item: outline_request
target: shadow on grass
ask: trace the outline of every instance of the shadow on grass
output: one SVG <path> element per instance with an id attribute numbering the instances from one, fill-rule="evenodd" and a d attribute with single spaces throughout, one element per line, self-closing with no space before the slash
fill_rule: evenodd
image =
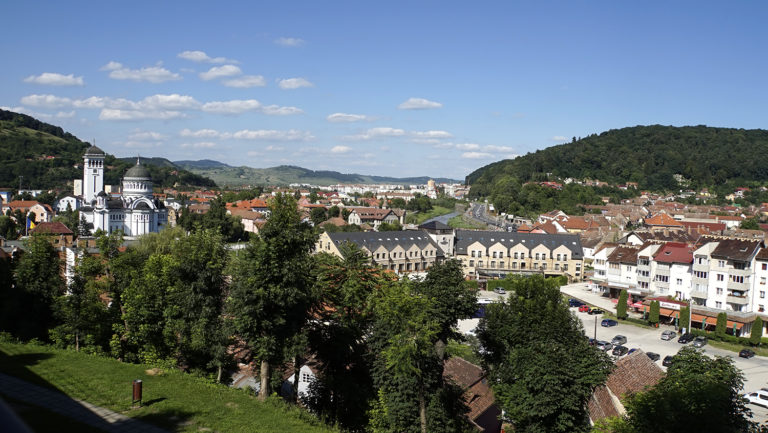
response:
<path id="1" fill-rule="evenodd" d="M 177 409 L 161 409 L 156 412 L 142 414 L 138 414 L 132 417 L 130 421 L 141 421 L 142 423 L 151 424 L 167 430 L 170 432 L 181 431 L 186 427 L 194 423 L 192 420 L 193 413 L 179 410 Z M 115 423 L 114 426 L 123 425 L 125 424 Z"/>
<path id="2" fill-rule="evenodd" d="M 165 396 L 160 398 L 156 398 L 151 400 L 145 401 L 147 402 L 142 402 L 142 406 L 150 406 L 153 404 L 166 400 Z"/>
<path id="3" fill-rule="evenodd" d="M 36 374 L 31 372 L 27 367 L 35 365 L 42 361 L 54 357 L 49 353 L 25 353 L 14 355 L 9 355 L 0 349 L 0 372 L 5 373 L 23 380 L 48 388 L 58 390 L 55 386 L 50 383 Z"/>

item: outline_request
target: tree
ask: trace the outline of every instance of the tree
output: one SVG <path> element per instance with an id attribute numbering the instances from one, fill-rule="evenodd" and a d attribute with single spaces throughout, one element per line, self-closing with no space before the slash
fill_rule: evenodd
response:
<path id="1" fill-rule="evenodd" d="M 690 307 L 686 306 L 682 306 L 680 309 L 680 313 L 678 327 L 681 328 L 685 328 L 689 332 L 691 328 L 690 323 Z"/>
<path id="2" fill-rule="evenodd" d="M 560 293 L 557 282 L 536 275 L 529 277 L 518 277 L 514 279 L 513 289 L 515 294 L 504 303 L 490 304 L 478 327 L 478 337 L 485 351 L 482 356 L 496 400 L 519 432 L 560 432 L 589 431 L 589 418 L 585 407 L 595 386 L 604 383 L 612 364 L 605 354 L 588 345 L 580 321 L 569 310 Z"/>
<path id="3" fill-rule="evenodd" d="M 751 217 L 745 219 L 741 221 L 740 226 L 741 229 L 750 230 L 760 230 L 759 222 L 757 218 L 755 217 Z"/>
<path id="4" fill-rule="evenodd" d="M 750 336 L 750 343 L 754 346 L 760 346 L 763 330 L 763 321 L 758 315 L 752 325 Z"/>
<path id="5" fill-rule="evenodd" d="M 626 319 L 628 315 L 627 312 L 627 305 L 628 295 L 626 290 L 622 289 L 620 294 L 616 308 L 617 316 L 620 319 Z"/>
<path id="6" fill-rule="evenodd" d="M 402 227 L 399 221 L 395 221 L 391 223 L 384 222 L 380 224 L 377 231 L 383 232 L 386 231 L 401 231 Z"/>
<path id="7" fill-rule="evenodd" d="M 391 199 L 389 202 L 389 206 L 390 208 L 401 209 L 405 209 L 406 207 L 406 203 L 404 199 L 399 197 L 398 197 Z"/>
<path id="8" fill-rule="evenodd" d="M 318 378 L 310 386 L 309 394 L 304 402 L 328 424 L 337 424 L 347 431 L 362 431 L 368 423 L 367 412 L 371 403 L 376 397 L 371 374 L 371 359 L 367 337 L 371 332 L 374 319 L 372 312 L 372 301 L 374 293 L 387 285 L 394 284 L 394 278 L 381 272 L 371 264 L 368 256 L 353 244 L 347 243 L 340 246 L 343 259 L 323 252 L 315 257 L 314 278 L 323 308 L 319 309 L 317 320 L 312 321 L 308 332 L 311 351 L 319 362 Z"/>
<path id="9" fill-rule="evenodd" d="M 649 314 L 648 321 L 652 326 L 657 326 L 659 322 L 660 306 L 659 301 L 651 301 Z"/>
<path id="10" fill-rule="evenodd" d="M 720 338 L 724 337 L 726 333 L 727 325 L 727 313 L 723 312 L 718 314 L 716 324 L 715 335 Z"/>
<path id="11" fill-rule="evenodd" d="M 45 236 L 32 236 L 25 241 L 25 251 L 15 271 L 15 282 L 22 300 L 17 311 L 17 328 L 18 336 L 23 339 L 47 339 L 48 331 L 53 325 L 53 309 L 56 298 L 64 293 L 65 285 L 60 273 L 61 265 L 58 254 Z"/>
<path id="12" fill-rule="evenodd" d="M 304 327 L 310 309 L 316 301 L 312 288 L 311 275 L 311 252 L 317 239 L 311 226 L 300 219 L 295 199 L 288 195 L 280 194 L 273 199 L 270 205 L 271 215 L 255 240 L 251 242 L 233 268 L 232 282 L 228 308 L 238 335 L 243 338 L 261 364 L 260 378 L 261 382 L 260 399 L 269 395 L 270 364 L 279 361 L 283 344 Z"/>
<path id="13" fill-rule="evenodd" d="M 310 211 L 310 218 L 316 226 L 328 219 L 328 214 L 325 208 L 320 207 L 314 208 Z"/>
<path id="14" fill-rule="evenodd" d="M 718 432 L 746 432 L 753 425 L 749 420 L 751 413 L 740 393 L 743 386 L 743 373 L 735 367 L 731 358 L 717 356 L 713 359 L 691 347 L 684 347 L 675 356 L 664 377 L 653 387 L 647 391 L 631 395 L 625 403 L 627 411 L 625 422 L 633 433 L 701 432 L 705 431 Z"/>

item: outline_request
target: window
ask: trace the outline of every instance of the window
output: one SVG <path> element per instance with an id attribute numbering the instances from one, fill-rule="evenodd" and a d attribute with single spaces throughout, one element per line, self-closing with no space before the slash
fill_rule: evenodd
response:
<path id="1" fill-rule="evenodd" d="M 307 373 L 301 373 L 300 377 L 300 381 L 303 382 L 307 383 L 311 381 L 311 375 Z"/>
<path id="2" fill-rule="evenodd" d="M 518 259 L 518 252 L 515 252 L 514 255 L 514 259 Z"/>
<path id="3" fill-rule="evenodd" d="M 678 286 L 682 285 L 682 279 L 678 278 L 676 279 L 676 283 Z"/>
<path id="4" fill-rule="evenodd" d="M 568 255 L 566 254 L 563 255 L 563 260 L 566 261 L 568 260 Z"/>
<path id="5" fill-rule="evenodd" d="M 557 264 L 553 265 L 556 267 L 553 269 L 557 270 L 560 270 L 560 264 L 555 263 Z"/>
<path id="6" fill-rule="evenodd" d="M 734 269 L 743 270 L 747 268 L 746 263 L 742 262 L 734 262 L 733 265 Z"/>
<path id="7" fill-rule="evenodd" d="M 759 295 L 761 299 L 764 299 L 765 297 L 765 293 L 767 292 L 763 291 L 760 291 L 760 295 Z"/>
<path id="8" fill-rule="evenodd" d="M 738 276 L 730 275 L 729 278 L 731 282 L 743 284 L 744 282 L 744 276 Z"/>
<path id="9" fill-rule="evenodd" d="M 539 268 L 539 264 L 537 263 L 533 263 L 533 269 L 537 269 Z"/>
<path id="10" fill-rule="evenodd" d="M 504 263 L 503 261 L 499 261 L 499 269 L 503 269 L 505 266 L 504 267 Z"/>
<path id="11" fill-rule="evenodd" d="M 516 262 L 512 262 L 511 264 L 511 268 L 514 269 L 518 268 L 517 267 L 517 263 Z"/>
<path id="12" fill-rule="evenodd" d="M 715 306 L 717 309 L 721 309 L 722 307 L 722 302 L 718 301 L 716 301 Z"/>
<path id="13" fill-rule="evenodd" d="M 761 285 L 765 285 L 766 283 L 766 277 L 761 277 L 760 282 Z"/>
<path id="14" fill-rule="evenodd" d="M 768 270 L 768 264 L 764 263 L 761 265 L 761 269 L 764 270 Z"/>
<path id="15" fill-rule="evenodd" d="M 760 304 L 758 306 L 758 312 L 764 312 L 765 310 L 764 305 Z"/>
<path id="16" fill-rule="evenodd" d="M 632 269 L 631 265 L 627 265 L 626 267 L 626 271 L 630 272 Z"/>
<path id="17" fill-rule="evenodd" d="M 490 267 L 493 268 L 495 268 L 496 263 L 495 261 L 491 261 L 490 263 Z"/>
<path id="18" fill-rule="evenodd" d="M 540 254 L 538 253 L 535 254 L 535 259 L 538 260 L 540 259 Z"/>
<path id="19" fill-rule="evenodd" d="M 717 281 L 724 281 L 724 274 L 716 274 Z"/>
<path id="20" fill-rule="evenodd" d="M 718 295 L 722 295 L 723 293 L 723 288 L 716 288 L 716 294 Z"/>
<path id="21" fill-rule="evenodd" d="M 475 257 L 475 251 L 473 251 L 475 250 L 471 251 L 471 257 Z"/>
<path id="22" fill-rule="evenodd" d="M 705 279 L 708 277 L 708 273 L 707 272 L 699 271 L 694 271 L 693 273 L 695 278 Z"/>
<path id="23" fill-rule="evenodd" d="M 568 264 L 563 264 L 563 271 L 568 271 Z"/>
<path id="24" fill-rule="evenodd" d="M 669 283 L 669 276 L 663 275 L 656 275 L 653 281 Z"/>
<path id="25" fill-rule="evenodd" d="M 542 269 L 545 270 L 547 269 L 547 263 L 543 263 L 542 265 Z"/>
<path id="26" fill-rule="evenodd" d="M 478 262 L 478 267 L 482 267 L 483 265 L 483 261 L 481 260 L 479 261 Z"/>
<path id="27" fill-rule="evenodd" d="M 474 260 L 470 260 L 469 262 L 469 266 L 474 266 Z"/>
<path id="28" fill-rule="evenodd" d="M 718 267 L 720 268 L 724 268 L 725 266 L 725 261 L 723 260 L 719 260 L 718 263 Z"/>
<path id="29" fill-rule="evenodd" d="M 557 256 L 556 260 L 559 261 L 561 260 L 561 254 L 557 254 Z"/>

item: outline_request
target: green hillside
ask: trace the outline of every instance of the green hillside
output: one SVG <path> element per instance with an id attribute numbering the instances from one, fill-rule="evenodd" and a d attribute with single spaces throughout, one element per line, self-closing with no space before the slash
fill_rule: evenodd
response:
<path id="1" fill-rule="evenodd" d="M 303 183 L 319 185 L 329 185 L 341 183 L 374 184 L 378 183 L 399 184 L 425 184 L 429 179 L 433 179 L 437 182 L 459 182 L 455 180 L 444 178 L 417 177 L 401 178 L 354 174 L 345 174 L 334 171 L 315 171 L 299 167 L 286 165 L 269 168 L 234 167 L 214 161 L 205 160 L 203 161 L 176 161 L 175 164 L 192 172 L 214 179 L 217 184 L 234 186 L 239 185 L 286 185 L 294 183 Z"/>
<path id="2" fill-rule="evenodd" d="M 689 180 L 691 187 L 722 185 L 727 182 L 735 185 L 745 182 L 761 182 L 768 179 L 768 131 L 698 126 L 679 127 L 655 125 L 622 128 L 588 136 L 570 143 L 551 147 L 510 160 L 502 160 L 479 169 L 467 176 L 466 182 L 472 186 L 472 196 L 481 197 L 492 195 L 495 185 L 513 179 L 519 182 L 548 179 L 547 172 L 559 178 L 596 179 L 615 184 L 629 181 L 637 182 L 642 189 L 661 190 L 673 190 L 681 188 L 674 176 L 678 174 Z"/>
<path id="3" fill-rule="evenodd" d="M 90 144 L 81 140 L 59 127 L 42 122 L 30 116 L 0 109 L 0 188 L 18 188 L 20 176 L 23 188 L 40 189 L 64 188 L 75 179 L 81 178 L 83 155 Z M 177 167 L 167 160 L 147 158 L 148 169 L 156 186 L 164 187 L 178 184 L 193 186 L 216 186 L 213 181 Z M 126 170 L 136 162 L 134 158 L 118 159 L 111 155 L 107 155 L 106 160 L 105 184 L 118 184 Z"/>

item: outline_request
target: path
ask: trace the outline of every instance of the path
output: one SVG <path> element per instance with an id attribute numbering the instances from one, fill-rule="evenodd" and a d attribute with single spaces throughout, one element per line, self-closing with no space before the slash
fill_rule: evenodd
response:
<path id="1" fill-rule="evenodd" d="M 8 375 L 0 373 L 0 394 L 25 403 L 43 408 L 70 418 L 81 423 L 109 432 L 122 433 L 168 433 L 159 428 L 102 407 L 96 406 L 81 400 L 75 399 L 51 389 L 41 387 Z"/>

